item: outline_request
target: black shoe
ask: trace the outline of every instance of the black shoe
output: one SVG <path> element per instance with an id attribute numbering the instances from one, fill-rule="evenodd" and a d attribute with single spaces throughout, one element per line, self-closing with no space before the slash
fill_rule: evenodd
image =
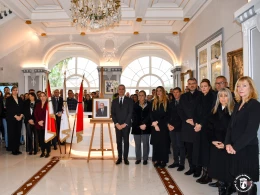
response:
<path id="1" fill-rule="evenodd" d="M 207 169 L 206 171 L 205 169 L 203 174 L 205 174 L 203 178 L 202 176 L 201 179 L 199 182 L 201 184 L 207 184 L 211 182 L 212 182 L 212 178 L 210 177 L 209 177 Z"/>
<path id="2" fill-rule="evenodd" d="M 158 167 L 161 168 L 165 168 L 166 164 L 165 162 L 161 162 L 160 166 Z"/>
<path id="3" fill-rule="evenodd" d="M 14 155 L 18 155 L 18 153 L 13 151 L 12 154 Z"/>
<path id="4" fill-rule="evenodd" d="M 129 162 L 126 158 L 124 161 L 124 164 L 129 165 Z"/>
<path id="5" fill-rule="evenodd" d="M 175 168 L 181 166 L 179 164 L 175 163 L 172 164 L 167 167 L 170 168 Z"/>
<path id="6" fill-rule="evenodd" d="M 201 173 L 202 169 L 197 167 L 195 170 L 194 174 L 193 175 L 194 178 L 197 178 L 201 176 Z"/>
<path id="7" fill-rule="evenodd" d="M 194 172 L 193 177 L 196 178 L 200 177 L 201 173 L 195 173 Z"/>
<path id="8" fill-rule="evenodd" d="M 20 151 L 15 152 L 18 154 L 22 154 L 22 152 Z"/>
<path id="9" fill-rule="evenodd" d="M 118 159 L 116 162 L 116 165 L 120 164 L 122 161 L 122 159 Z"/>
<path id="10" fill-rule="evenodd" d="M 141 162 L 141 160 L 136 160 L 135 164 L 140 164 Z"/>
<path id="11" fill-rule="evenodd" d="M 34 151 L 34 155 L 38 154 L 37 153 L 37 151 Z"/>
<path id="12" fill-rule="evenodd" d="M 57 150 L 57 146 L 55 144 L 54 149 L 55 150 Z"/>
<path id="13" fill-rule="evenodd" d="M 211 187 L 218 187 L 219 186 L 219 182 L 218 181 L 214 183 L 209 183 L 208 185 Z"/>
<path id="14" fill-rule="evenodd" d="M 155 168 L 160 167 L 161 163 L 160 162 L 156 162 L 154 165 L 154 167 L 157 167 Z"/>
<path id="15" fill-rule="evenodd" d="M 143 165 L 147 165 L 148 163 L 147 159 L 146 161 L 145 159 L 143 162 Z"/>
<path id="16" fill-rule="evenodd" d="M 45 158 L 48 158 L 50 155 L 48 152 L 45 156 Z"/>
<path id="17" fill-rule="evenodd" d="M 40 158 L 43 158 L 45 155 L 43 152 L 40 156 Z"/>
<path id="18" fill-rule="evenodd" d="M 191 175 L 194 174 L 195 171 L 193 169 L 189 169 L 188 171 L 183 174 L 187 175 Z"/>
<path id="19" fill-rule="evenodd" d="M 218 189 L 219 195 L 226 195 L 227 194 L 226 187 L 224 182 L 219 182 Z"/>
<path id="20" fill-rule="evenodd" d="M 227 184 L 226 189 L 226 194 L 224 195 L 230 195 L 234 193 L 235 191 L 236 193 L 236 190 L 233 184 L 231 183 L 229 184 Z"/>
<path id="21" fill-rule="evenodd" d="M 7 147 L 6 150 L 7 151 L 11 151 L 11 149 Z"/>
<path id="22" fill-rule="evenodd" d="M 29 155 L 32 155 L 32 152 L 29 152 Z"/>
<path id="23" fill-rule="evenodd" d="M 202 175 L 198 180 L 197 178 L 196 182 L 199 183 L 203 180 L 205 179 L 207 173 L 203 168 L 202 172 L 203 171 Z"/>
<path id="24" fill-rule="evenodd" d="M 178 167 L 177 171 L 182 171 L 186 168 L 182 165 L 178 165 L 180 166 Z"/>

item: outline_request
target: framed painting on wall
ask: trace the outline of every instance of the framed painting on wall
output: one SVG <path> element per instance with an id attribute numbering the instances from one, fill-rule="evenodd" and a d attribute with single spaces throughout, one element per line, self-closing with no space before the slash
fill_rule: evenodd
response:
<path id="1" fill-rule="evenodd" d="M 227 58 L 229 67 L 230 79 L 230 83 L 229 88 L 230 86 L 231 91 L 234 91 L 234 88 L 236 83 L 239 78 L 243 76 L 244 73 L 243 68 L 243 50 L 241 47 L 240 49 L 233 51 L 227 53 Z"/>
<path id="2" fill-rule="evenodd" d="M 113 94 L 114 92 L 114 82 L 116 81 L 112 80 L 105 80 L 105 94 Z"/>
<path id="3" fill-rule="evenodd" d="M 186 86 L 188 81 L 188 79 L 193 77 L 193 73 L 192 70 L 188 70 L 184 73 L 181 73 L 181 77 L 182 87 L 182 92 L 184 92 Z"/>

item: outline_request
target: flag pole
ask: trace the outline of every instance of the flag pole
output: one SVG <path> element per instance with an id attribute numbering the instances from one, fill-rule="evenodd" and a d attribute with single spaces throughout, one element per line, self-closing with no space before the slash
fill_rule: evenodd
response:
<path id="1" fill-rule="evenodd" d="M 66 96 L 66 83 L 62 85 L 64 86 L 63 93 L 63 107 L 64 105 L 64 99 Z M 66 70 L 64 73 L 64 82 L 66 82 Z M 64 147 L 65 153 L 66 155 L 66 140 L 63 142 L 65 142 Z M 66 110 L 66 112 L 67 112 L 67 111 Z M 61 133 L 61 132 L 60 131 L 60 133 Z"/>
<path id="2" fill-rule="evenodd" d="M 72 143 L 74 135 L 75 129 L 75 124 L 77 116 L 77 113 L 75 113 L 74 124 L 73 125 L 73 129 L 71 141 L 70 145 L 69 156 L 70 156 L 71 151 L 72 147 Z M 84 77 L 85 74 L 83 74 L 81 85 L 83 83 Z M 79 99 L 78 102 L 77 107 L 78 109 L 79 103 Z M 82 98 L 81 102 L 81 104 L 83 100 Z"/>
<path id="3" fill-rule="evenodd" d="M 56 134 L 56 138 L 58 142 L 60 152 L 60 156 L 62 154 L 61 149 L 60 143 L 58 137 L 58 135 L 57 122 L 56 123 L 57 119 L 56 114 L 54 114 L 55 116 L 55 120 Z M 49 78 L 47 77 L 47 81 L 49 84 L 49 85 L 47 84 L 47 87 L 49 87 L 50 84 L 49 80 Z M 49 100 L 47 101 L 51 102 L 52 106 L 53 104 L 52 99 Z M 49 96 L 50 95 L 51 99 L 52 98 L 51 95 L 52 94 L 49 94 L 47 94 L 47 96 L 48 98 Z M 50 90 L 47 90 L 47 93 L 49 92 L 48 91 Z M 48 76 L 50 75 L 47 74 L 47 76 Z"/>

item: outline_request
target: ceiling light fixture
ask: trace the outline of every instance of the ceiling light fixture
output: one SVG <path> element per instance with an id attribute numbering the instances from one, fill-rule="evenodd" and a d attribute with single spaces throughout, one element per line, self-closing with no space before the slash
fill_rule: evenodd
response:
<path id="1" fill-rule="evenodd" d="M 72 0 L 71 3 L 71 16 L 72 22 L 76 24 L 76 26 L 80 26 L 83 29 L 89 29 L 91 30 L 96 29 L 100 29 L 102 28 L 111 26 L 117 23 L 121 20 L 121 11 L 120 0 Z"/>

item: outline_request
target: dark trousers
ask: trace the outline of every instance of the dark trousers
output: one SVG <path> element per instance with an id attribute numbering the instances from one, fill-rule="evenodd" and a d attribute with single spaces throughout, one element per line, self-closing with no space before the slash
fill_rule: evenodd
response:
<path id="1" fill-rule="evenodd" d="M 59 139 L 60 129 L 61 117 L 56 116 L 56 128 L 57 126 L 56 134 L 55 138 L 52 139 L 52 145 L 55 146 L 56 146 L 57 143 Z"/>
<path id="2" fill-rule="evenodd" d="M 141 143 L 143 143 L 143 160 L 148 160 L 150 146 L 149 144 L 149 140 L 150 134 L 144 134 L 136 135 L 137 134 L 133 135 L 134 137 L 135 142 L 135 146 L 136 160 L 141 160 L 142 158 L 142 152 Z"/>
<path id="3" fill-rule="evenodd" d="M 116 138 L 118 154 L 118 158 L 121 160 L 123 155 L 124 159 L 128 159 L 129 145 L 129 140 L 130 128 L 128 127 L 123 128 L 125 129 L 119 130 L 116 128 Z M 123 154 L 122 147 L 122 142 L 124 142 L 124 152 Z"/>
<path id="4" fill-rule="evenodd" d="M 193 161 L 193 143 L 189 142 L 185 142 L 185 144 L 187 152 L 187 156 L 190 169 L 194 170 L 198 173 L 201 172 L 202 168 L 201 166 L 196 166 L 194 165 L 192 159 Z"/>
<path id="5" fill-rule="evenodd" d="M 22 123 L 22 119 L 21 121 L 13 120 L 9 120 L 7 121 L 8 135 L 8 147 L 12 152 L 16 152 L 19 151 L 20 141 L 21 133 Z"/>
<path id="6" fill-rule="evenodd" d="M 35 125 L 30 125 L 28 122 L 26 125 L 26 151 L 28 152 L 32 152 L 33 150 L 36 154 L 38 151 L 39 144 L 38 137 L 38 130 L 36 130 Z"/>
<path id="7" fill-rule="evenodd" d="M 181 138 L 181 132 L 175 132 L 174 130 L 169 132 L 170 137 L 172 146 L 173 154 L 174 163 L 179 164 L 184 166 L 185 162 L 185 148 L 184 143 Z"/>
<path id="8" fill-rule="evenodd" d="M 46 144 L 45 141 L 45 130 L 43 129 L 39 129 L 38 132 L 39 132 L 40 142 L 41 152 L 44 153 L 45 153 L 45 149 L 47 152 L 48 153 L 50 153 L 51 149 L 51 143 L 49 140 Z"/>

